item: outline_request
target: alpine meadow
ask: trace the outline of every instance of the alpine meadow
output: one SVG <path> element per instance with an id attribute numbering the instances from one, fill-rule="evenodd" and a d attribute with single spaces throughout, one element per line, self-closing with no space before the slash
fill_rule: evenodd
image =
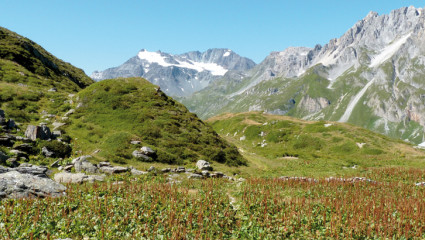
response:
<path id="1" fill-rule="evenodd" d="M 121 48 L 110 47 L 110 56 L 127 53 L 126 45 L 139 44 L 140 50 L 121 64 L 92 72 L 89 77 L 83 69 L 61 60 L 36 42 L 0 25 L 0 239 L 55 239 L 59 240 L 94 239 L 425 239 L 425 10 L 412 6 L 399 8 L 383 14 L 371 11 L 339 37 L 311 47 L 288 47 L 282 51 L 273 51 L 259 63 L 229 48 L 219 47 L 223 38 L 231 44 L 230 35 L 214 39 L 217 45 L 205 50 L 192 49 L 183 53 L 147 50 L 149 39 L 158 44 L 165 44 L 164 33 L 176 43 L 184 45 L 186 28 L 202 25 L 203 17 L 190 11 L 186 2 L 170 3 L 186 7 L 174 9 L 178 15 L 165 6 L 163 12 L 148 9 L 153 3 L 143 2 L 148 10 L 139 19 L 131 18 L 130 9 L 112 1 L 111 5 L 99 6 L 100 11 L 87 13 L 92 3 L 87 3 L 87 9 L 80 9 L 83 20 L 90 16 L 89 24 L 83 24 L 72 15 L 73 22 L 60 23 L 66 32 L 77 28 L 84 34 L 57 44 L 73 53 L 85 52 L 82 47 L 73 49 L 72 41 L 89 41 L 94 34 L 99 46 L 111 43 L 103 34 L 107 32 L 112 40 L 120 42 Z M 46 30 L 32 36 L 43 41 L 54 41 L 47 32 L 57 13 L 51 11 L 31 24 L 30 15 L 20 16 L 31 26 L 48 19 Z M 161 24 L 156 15 L 170 17 L 163 21 L 176 29 L 148 34 L 152 25 Z M 234 25 L 259 19 L 238 18 L 247 7 L 236 9 L 229 3 L 235 14 Z M 213 33 L 228 13 L 224 10 L 208 26 Z M 100 23 L 108 13 L 116 21 L 105 30 Z M 88 52 L 84 55 L 94 63 L 105 60 Z M 260 18 L 276 17 L 262 13 L 263 5 L 257 2 Z M 117 18 L 111 10 L 112 5 L 118 10 L 128 9 Z M 260 39 L 251 24 L 253 37 L 240 45 Z M 278 9 L 286 3 L 272 1 L 271 5 Z M 146 31 L 142 38 L 131 35 L 136 31 Z M 70 10 L 61 14 L 69 17 L 74 8 L 66 3 Z M 195 29 L 197 35 L 208 38 L 200 28 Z M 18 3 L 6 2 L 11 12 Z M 55 50 L 67 60 L 66 51 Z M 129 36 L 119 35 L 130 28 Z M 186 22 L 194 16 L 200 21 Z M 24 25 L 16 20 L 16 29 Z M 243 30 L 234 28 L 236 34 Z"/>

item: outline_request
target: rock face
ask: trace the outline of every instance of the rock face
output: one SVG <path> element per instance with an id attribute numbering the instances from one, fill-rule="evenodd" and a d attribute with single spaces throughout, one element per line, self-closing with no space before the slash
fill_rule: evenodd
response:
<path id="1" fill-rule="evenodd" d="M 66 187 L 51 180 L 47 178 L 43 178 L 29 174 L 25 174 L 15 171 L 10 171 L 5 173 L 0 174 L 0 199 L 5 198 L 19 198 L 42 197 L 55 197 L 64 196 L 64 192 L 66 189 Z"/>
<path id="2" fill-rule="evenodd" d="M 212 171 L 213 169 L 210 165 L 210 163 L 204 160 L 199 160 L 196 165 L 199 170 L 201 170 Z"/>
<path id="3" fill-rule="evenodd" d="M 187 96 L 194 92 L 202 89 L 214 80 L 223 76 L 226 72 L 231 70 L 238 71 L 244 71 L 252 68 L 256 65 L 252 60 L 242 57 L 228 49 L 210 49 L 205 52 L 190 52 L 178 55 L 173 55 L 161 52 L 149 52 L 145 50 L 141 50 L 137 55 L 118 67 L 112 68 L 99 72 L 94 72 L 91 76 L 95 81 L 120 77 L 142 77 L 155 84 L 160 86 L 163 91 L 168 95 L 175 96 Z"/>

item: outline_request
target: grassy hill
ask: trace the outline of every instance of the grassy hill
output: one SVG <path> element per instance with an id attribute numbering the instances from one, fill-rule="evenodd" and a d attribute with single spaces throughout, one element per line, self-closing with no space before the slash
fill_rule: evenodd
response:
<path id="1" fill-rule="evenodd" d="M 74 139 L 73 144 L 75 151 L 80 151 L 84 154 L 90 154 L 97 150 L 101 151 L 94 155 L 100 159 L 108 160 L 123 164 L 128 163 L 135 163 L 132 152 L 140 147 L 129 143 L 133 140 L 137 140 L 157 151 L 157 157 L 153 161 L 170 164 L 185 164 L 201 159 L 211 160 L 233 166 L 245 164 L 245 160 L 241 157 L 236 148 L 222 140 L 213 129 L 187 110 L 184 106 L 166 95 L 156 86 L 141 78 L 103 80 L 92 85 L 78 93 L 75 104 L 80 106 L 71 117 L 65 131 Z"/>
<path id="2" fill-rule="evenodd" d="M 32 41 L 11 31 L 0 27 L 0 108 L 4 109 L 8 117 L 12 118 L 19 122 L 24 123 L 36 122 L 40 120 L 40 113 L 44 111 L 50 114 L 58 114 L 66 111 L 71 107 L 66 103 L 68 94 L 75 93 L 94 82 L 80 69 L 55 57 L 40 46 Z M 55 87 L 58 91 L 47 91 Z"/>
<path id="3" fill-rule="evenodd" d="M 416 167 L 425 167 L 425 151 L 414 149 L 412 145 L 399 140 L 395 140 L 383 135 L 358 127 L 349 124 L 321 121 L 317 122 L 305 121 L 289 117 L 264 114 L 255 112 L 235 114 L 226 114 L 211 118 L 207 120 L 220 135 L 230 142 L 235 144 L 244 157 L 248 160 L 248 167 L 241 168 L 240 171 L 251 175 L 278 176 L 286 175 L 297 176 L 328 176 L 357 174 L 373 167 L 393 167 L 397 166 Z"/>

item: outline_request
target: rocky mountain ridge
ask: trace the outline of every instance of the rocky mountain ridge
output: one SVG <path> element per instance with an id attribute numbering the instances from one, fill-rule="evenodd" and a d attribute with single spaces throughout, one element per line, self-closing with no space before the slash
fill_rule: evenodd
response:
<path id="1" fill-rule="evenodd" d="M 256 65 L 252 60 L 240 56 L 229 49 L 210 49 L 204 52 L 195 51 L 176 55 L 160 52 L 162 51 L 152 52 L 142 49 L 137 55 L 120 66 L 102 71 L 95 71 L 91 76 L 95 81 L 120 77 L 142 77 L 161 87 L 164 92 L 172 96 L 187 96 L 206 87 L 213 81 L 223 76 L 229 71 L 245 71 L 250 69 Z"/>
<path id="2" fill-rule="evenodd" d="M 263 111 L 276 114 L 284 114 L 312 120 L 327 120 L 349 122 L 392 136 L 417 143 L 423 142 L 424 137 L 425 115 L 424 99 L 425 75 L 425 14 L 422 8 L 404 7 L 383 15 L 371 12 L 339 38 L 330 40 L 325 46 L 317 45 L 313 48 L 292 47 L 280 52 L 273 52 L 261 63 L 244 73 L 246 77 L 229 79 L 225 78 L 216 81 L 206 88 L 184 99 L 183 103 L 192 111 L 205 118 L 225 112 Z"/>

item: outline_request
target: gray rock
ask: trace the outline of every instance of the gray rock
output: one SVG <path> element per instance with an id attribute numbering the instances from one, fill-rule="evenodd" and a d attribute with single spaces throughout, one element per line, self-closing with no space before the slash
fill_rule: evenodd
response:
<path id="1" fill-rule="evenodd" d="M 55 155 L 55 153 L 54 152 L 49 150 L 47 147 L 43 147 L 42 150 L 42 154 L 47 157 L 54 157 Z"/>
<path id="2" fill-rule="evenodd" d="M 131 168 L 131 174 L 136 176 L 148 174 L 148 172 L 141 171 L 133 168 L 132 170 Z"/>
<path id="3" fill-rule="evenodd" d="M 87 182 L 104 181 L 105 177 L 105 175 L 87 175 L 83 173 L 73 173 L 65 172 L 62 172 L 55 174 L 54 179 L 56 182 L 63 183 L 80 183 Z"/>
<path id="4" fill-rule="evenodd" d="M 73 164 L 69 164 L 63 167 L 64 172 L 65 171 L 69 171 L 67 172 L 71 171 L 74 166 Z"/>
<path id="5" fill-rule="evenodd" d="M 43 178 L 48 178 L 47 174 L 48 170 L 48 168 L 43 166 L 39 166 L 33 165 L 30 166 L 24 165 L 21 164 L 19 167 L 12 169 L 15 171 L 19 172 L 23 174 L 28 174 L 36 176 Z"/>
<path id="6" fill-rule="evenodd" d="M 175 171 L 177 173 L 181 173 L 186 172 L 186 171 L 185 167 L 177 167 Z"/>
<path id="7" fill-rule="evenodd" d="M 66 114 L 65 112 L 64 117 L 67 117 L 75 112 L 75 109 L 70 109 Z"/>
<path id="8" fill-rule="evenodd" d="M 109 174 L 114 174 L 123 173 L 128 171 L 128 168 L 124 167 L 117 166 L 113 167 L 101 167 L 100 170 L 101 172 Z"/>
<path id="9" fill-rule="evenodd" d="M 43 197 L 55 197 L 64 196 L 66 187 L 60 184 L 55 182 L 48 178 L 42 178 L 34 175 L 21 173 L 16 171 L 11 171 L 4 173 L 0 174 L 0 191 L 3 198 L 20 198 Z"/>
<path id="10" fill-rule="evenodd" d="M 132 153 L 133 156 L 138 159 L 145 160 L 149 160 L 150 158 L 146 155 L 141 152 L 142 151 L 134 150 Z"/>
<path id="11" fill-rule="evenodd" d="M 49 88 L 48 92 L 57 92 L 57 88 L 55 87 L 54 87 L 50 89 Z"/>
<path id="12" fill-rule="evenodd" d="M 130 142 L 132 143 L 130 144 L 137 145 L 141 144 L 141 141 L 138 141 L 134 140 Z"/>
<path id="13" fill-rule="evenodd" d="M 60 167 L 59 166 L 59 162 L 61 161 L 58 160 L 54 162 L 49 166 L 52 168 Z"/>
<path id="14" fill-rule="evenodd" d="M 56 122 L 56 121 L 52 123 L 53 127 L 54 127 L 53 130 L 55 130 L 67 124 L 60 122 Z"/>
<path id="15" fill-rule="evenodd" d="M 110 162 L 99 162 L 98 165 L 99 169 L 101 167 L 109 166 L 107 167 L 111 166 L 111 163 Z"/>
<path id="16" fill-rule="evenodd" d="M 92 157 L 91 155 L 84 155 L 73 159 L 71 162 L 73 164 L 74 164 L 78 161 L 86 161 L 87 159 L 87 162 L 89 158 L 93 158 Z"/>
<path id="17" fill-rule="evenodd" d="M 198 169 L 199 170 L 203 170 L 212 171 L 213 169 L 210 165 L 210 163 L 204 160 L 199 160 L 198 162 L 197 160 L 196 166 Z"/>
<path id="18" fill-rule="evenodd" d="M 155 155 L 155 151 L 149 147 L 145 146 L 144 145 L 141 149 L 142 154 L 146 155 L 147 156 L 151 157 Z"/>
<path id="19" fill-rule="evenodd" d="M 205 177 L 199 174 L 194 173 L 188 176 L 189 179 L 202 179 Z"/>
<path id="20" fill-rule="evenodd" d="M 0 174 L 4 173 L 9 171 L 9 168 L 5 168 L 7 167 L 0 166 Z"/>
<path id="21" fill-rule="evenodd" d="M 202 176 L 206 177 L 210 177 L 210 175 L 209 171 L 205 170 L 204 170 L 201 172 Z"/>
<path id="22" fill-rule="evenodd" d="M 76 172 L 81 172 L 83 171 L 89 173 L 97 173 L 98 171 L 98 167 L 88 161 L 87 158 L 80 158 L 80 160 L 74 162 L 74 167 Z"/>
<path id="23" fill-rule="evenodd" d="M 33 141 L 34 141 L 38 138 L 43 140 L 47 140 L 51 138 L 51 133 L 49 128 L 45 125 L 38 126 L 28 125 L 28 126 L 25 132 L 25 136 Z"/>
<path id="24" fill-rule="evenodd" d="M 186 172 L 193 173 L 191 172 L 195 172 L 195 169 L 189 168 L 190 169 L 186 169 Z"/>
<path id="25" fill-rule="evenodd" d="M 161 169 L 162 174 L 163 173 L 167 173 L 171 171 L 171 168 L 163 168 L 165 169 Z"/>

